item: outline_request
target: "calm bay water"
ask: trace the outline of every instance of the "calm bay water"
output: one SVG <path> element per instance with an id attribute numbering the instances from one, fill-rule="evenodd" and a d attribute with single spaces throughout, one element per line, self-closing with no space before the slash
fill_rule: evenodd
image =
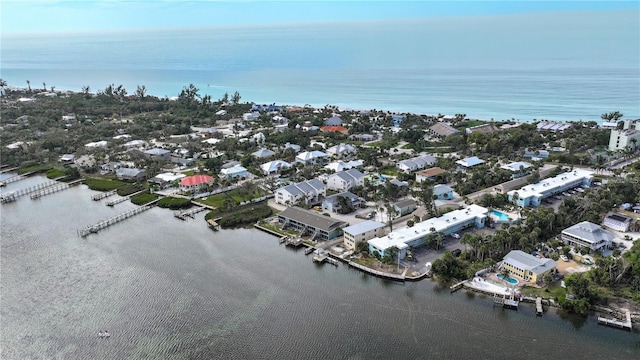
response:
<path id="1" fill-rule="evenodd" d="M 171 358 L 176 359 L 299 359 L 509 358 L 530 359 L 553 358 L 612 359 L 637 359 L 640 354 L 640 335 L 596 325 L 594 316 L 584 318 L 567 315 L 552 308 L 540 318 L 527 303 L 518 312 L 493 308 L 491 298 L 461 291 L 453 294 L 428 280 L 404 285 L 371 277 L 344 266 L 317 266 L 301 252 L 279 246 L 276 238 L 253 229 L 211 231 L 202 218 L 185 222 L 175 219 L 170 211 L 156 208 L 83 239 L 77 236 L 75 230 L 129 209 L 134 206 L 125 202 L 112 209 L 90 199 L 94 192 L 80 186 L 33 201 L 26 197 L 1 207 L 2 302 L 0 312 L 2 322 L 1 357 L 5 359 Z M 44 182 L 44 178 L 37 177 L 11 184 L 5 191 Z M 112 335 L 110 339 L 98 339 L 96 332 L 107 329 Z"/>
<path id="2" fill-rule="evenodd" d="M 27 79 L 35 89 L 45 82 L 48 86 L 79 91 L 88 84 L 94 92 L 112 84 L 122 84 L 133 94 L 137 85 L 145 85 L 151 94 L 170 97 L 178 95 L 182 87 L 192 83 L 218 100 L 226 92 L 239 91 L 244 100 L 269 103 L 326 105 L 334 104 L 349 108 L 386 110 L 434 114 L 466 113 L 470 118 L 501 119 L 599 120 L 602 113 L 619 110 L 630 118 L 640 118 L 640 15 L 637 10 L 608 12 L 582 12 L 348 23 L 164 30 L 87 34 L 49 34 L 33 36 L 2 35 L 1 75 L 10 85 L 25 87 Z"/>

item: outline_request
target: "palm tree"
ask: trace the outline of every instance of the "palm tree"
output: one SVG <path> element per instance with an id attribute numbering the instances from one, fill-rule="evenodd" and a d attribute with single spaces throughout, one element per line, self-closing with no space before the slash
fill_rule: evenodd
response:
<path id="1" fill-rule="evenodd" d="M 147 90 L 145 85 L 139 86 L 141 85 L 138 85 L 136 91 L 136 96 L 140 98 L 144 98 L 146 94 Z"/>
<path id="2" fill-rule="evenodd" d="M 46 82 L 43 82 L 43 91 L 46 91 L 47 87 L 46 86 Z"/>
<path id="3" fill-rule="evenodd" d="M 0 79 L 0 87 L 3 87 L 7 86 L 7 81 L 6 81 L 2 79 Z"/>
<path id="4" fill-rule="evenodd" d="M 29 94 L 31 92 L 30 81 L 31 80 L 26 80 L 28 86 L 28 90 Z"/>

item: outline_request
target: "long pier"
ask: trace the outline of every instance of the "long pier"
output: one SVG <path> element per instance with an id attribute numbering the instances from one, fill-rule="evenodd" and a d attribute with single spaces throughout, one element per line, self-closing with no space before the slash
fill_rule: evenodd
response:
<path id="1" fill-rule="evenodd" d="M 198 206 L 194 208 L 177 212 L 174 213 L 174 217 L 175 217 L 181 220 L 187 220 L 187 218 L 194 218 L 194 215 L 203 211 L 207 210 L 207 208 Z"/>
<path id="2" fill-rule="evenodd" d="M 92 198 L 93 201 L 99 201 L 103 199 L 111 196 L 116 194 L 117 193 L 117 189 L 116 189 L 105 192 L 103 192 L 96 194 L 93 195 Z"/>
<path id="3" fill-rule="evenodd" d="M 130 199 L 131 197 L 147 192 L 147 190 L 146 189 L 123 197 L 107 202 L 106 205 L 111 207 L 115 206 L 115 205 L 126 201 Z"/>
<path id="4" fill-rule="evenodd" d="M 158 199 L 155 200 L 128 211 L 93 225 L 91 225 L 77 231 L 79 236 L 84 237 L 88 236 L 89 234 L 96 233 L 101 230 L 129 218 L 142 212 L 152 208 L 158 200 Z"/>
<path id="5" fill-rule="evenodd" d="M 604 318 L 599 316 L 597 319 L 598 324 L 601 324 L 609 326 L 628 330 L 632 330 L 632 326 L 631 315 L 630 310 L 626 309 L 622 309 L 625 311 L 625 316 L 626 320 L 622 321 L 617 319 Z"/>
<path id="6" fill-rule="evenodd" d="M 23 196 L 38 192 L 52 186 L 59 184 L 58 182 L 54 181 L 49 181 L 35 185 L 22 189 L 17 190 L 12 192 L 11 196 L 14 200 L 14 201 L 18 198 Z M 4 198 L 4 193 L 3 196 Z"/>
<path id="7" fill-rule="evenodd" d="M 0 174 L 6 173 L 7 172 L 11 172 L 19 169 L 19 167 L 5 168 L 4 167 L 0 170 Z"/>
<path id="8" fill-rule="evenodd" d="M 76 185 L 82 182 L 83 180 L 84 179 L 80 179 L 67 183 L 59 183 L 55 185 L 46 188 L 42 190 L 35 193 L 31 194 L 31 199 L 34 200 L 38 199 L 41 197 L 61 191 L 68 189 L 72 186 Z"/>
<path id="9" fill-rule="evenodd" d="M 4 186 L 8 184 L 26 179 L 27 177 L 37 172 L 33 171 L 27 173 L 15 175 L 11 177 L 5 179 L 0 182 L 0 185 Z"/>

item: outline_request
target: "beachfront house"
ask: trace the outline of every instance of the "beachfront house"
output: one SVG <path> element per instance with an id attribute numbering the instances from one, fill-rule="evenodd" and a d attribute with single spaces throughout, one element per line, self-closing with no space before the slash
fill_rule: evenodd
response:
<path id="1" fill-rule="evenodd" d="M 416 157 L 412 158 L 398 162 L 396 166 L 398 170 L 399 170 L 405 173 L 410 173 L 414 171 L 423 169 L 436 163 L 435 157 L 428 155 L 423 155 Z"/>
<path id="2" fill-rule="evenodd" d="M 366 220 L 357 224 L 343 228 L 344 238 L 344 245 L 347 250 L 355 250 L 358 243 L 367 241 L 377 237 L 381 237 L 385 235 L 385 224 L 380 222 L 370 220 Z"/>
<path id="3" fill-rule="evenodd" d="M 275 203 L 283 205 L 288 205 L 292 206 L 300 202 L 308 203 L 311 204 L 320 202 L 324 198 L 326 197 L 326 187 L 318 178 L 288 185 L 278 189 L 275 192 Z"/>
<path id="4" fill-rule="evenodd" d="M 609 148 L 612 151 L 623 150 L 629 147 L 635 150 L 640 146 L 640 119 L 632 121 L 633 120 L 625 120 L 623 123 L 623 128 L 619 130 L 617 128 L 611 131 L 610 135 Z"/>
<path id="5" fill-rule="evenodd" d="M 555 271 L 556 263 L 554 260 L 547 258 L 540 258 L 526 253 L 520 250 L 511 250 L 503 259 L 501 268 L 507 269 L 510 274 L 517 276 L 526 281 L 537 283 L 542 281 L 544 274 Z"/>
<path id="6" fill-rule="evenodd" d="M 364 175 L 357 169 L 353 168 L 348 170 L 336 173 L 329 176 L 327 180 L 327 188 L 331 190 L 340 191 L 346 191 L 356 186 L 363 186 L 364 182 Z"/>
<path id="7" fill-rule="evenodd" d="M 507 193 L 509 201 L 521 207 L 535 207 L 540 206 L 542 200 L 570 189 L 580 186 L 590 186 L 593 178 L 593 172 L 582 169 L 574 169 L 574 170 L 560 174 L 552 178 L 544 179 L 537 183 L 525 186 L 520 189 L 508 191 Z"/>
<path id="8" fill-rule="evenodd" d="M 278 214 L 278 219 L 281 229 L 292 229 L 297 232 L 301 236 L 309 235 L 311 241 L 332 240 L 342 235 L 344 227 L 349 226 L 346 222 L 322 215 L 317 215 L 309 211 L 295 207 L 288 207 Z"/>
<path id="9" fill-rule="evenodd" d="M 404 227 L 393 231 L 385 236 L 374 238 L 368 241 L 370 254 L 377 254 L 384 257 L 392 247 L 398 248 L 398 255 L 400 259 L 404 258 L 409 250 L 425 245 L 429 236 L 435 236 L 438 234 L 447 235 L 456 233 L 467 228 L 474 227 L 483 228 L 488 214 L 488 209 L 474 204 L 472 204 L 463 209 L 451 211 L 437 218 L 433 218 L 417 223 L 412 227 Z"/>
<path id="10" fill-rule="evenodd" d="M 598 225 L 587 221 L 583 221 L 568 228 L 563 230 L 561 233 L 561 240 L 567 245 L 578 246 L 587 248 L 591 251 L 596 251 L 607 248 L 615 237 L 612 233 L 604 229 Z"/>

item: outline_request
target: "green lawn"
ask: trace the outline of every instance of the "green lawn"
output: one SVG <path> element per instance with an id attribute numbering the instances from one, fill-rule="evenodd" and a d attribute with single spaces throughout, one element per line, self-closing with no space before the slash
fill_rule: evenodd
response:
<path id="1" fill-rule="evenodd" d="M 123 186 L 128 183 L 126 183 L 118 180 L 104 179 L 86 177 L 86 183 L 90 189 L 100 191 L 108 191 L 113 190 L 119 188 Z"/>
<path id="2" fill-rule="evenodd" d="M 394 166 L 388 166 L 381 168 L 379 172 L 382 174 L 390 176 L 396 176 L 398 175 L 398 171 L 396 167 Z"/>
<path id="3" fill-rule="evenodd" d="M 559 298 L 557 299 L 564 298 L 567 292 L 566 289 L 560 286 L 560 281 L 558 281 L 553 283 L 549 286 L 545 288 L 538 288 L 530 287 L 526 286 L 522 288 L 522 293 L 526 296 L 534 297 L 539 296 L 546 298 L 554 298 L 552 299 Z"/>

